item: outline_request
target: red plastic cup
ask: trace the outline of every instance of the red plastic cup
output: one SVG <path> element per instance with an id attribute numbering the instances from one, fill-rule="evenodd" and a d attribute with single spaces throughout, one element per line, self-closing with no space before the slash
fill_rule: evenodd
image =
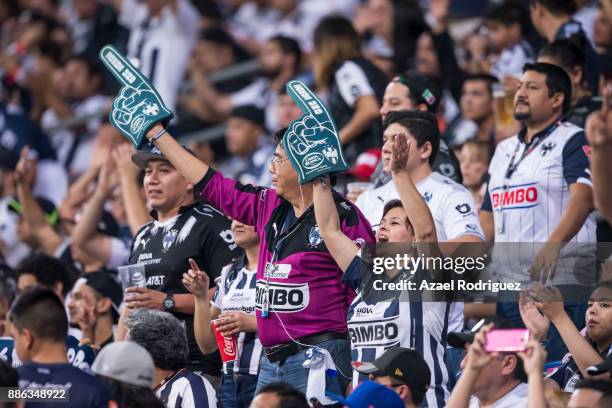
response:
<path id="1" fill-rule="evenodd" d="M 212 324 L 222 361 L 225 363 L 231 361 L 237 360 L 237 340 L 236 336 L 227 337 L 222 335 L 221 332 L 217 331 L 216 324 L 216 320 L 212 320 Z"/>

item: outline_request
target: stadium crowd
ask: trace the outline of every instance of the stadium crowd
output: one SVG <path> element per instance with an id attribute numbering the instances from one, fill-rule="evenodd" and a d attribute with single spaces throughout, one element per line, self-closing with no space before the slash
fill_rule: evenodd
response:
<path id="1" fill-rule="evenodd" d="M 612 257 L 612 151 L 612 0 L 0 0 L 0 390 L 57 387 L 68 391 L 68 402 L 0 399 L 0 407 L 322 407 L 612 407 Z M 399 242 L 413 254 L 452 258 L 478 247 L 506 266 L 500 278 L 523 283 L 524 290 L 509 297 L 439 298 L 429 293 L 371 291 L 371 267 L 365 259 L 366 246 Z M 111 44 L 147 77 L 174 116 L 170 123 L 157 123 L 146 132 L 146 143 L 138 150 L 108 119 L 120 86 L 100 62 L 99 52 Z M 325 119 L 316 109 L 304 113 L 285 84 L 300 79 L 322 99 L 334 120 L 348 171 L 302 184 L 282 140 L 299 125 L 321 130 Z M 530 339 L 517 350 L 491 349 L 488 339 L 498 330 L 527 328 Z M 426 282 L 444 279 L 423 267 L 411 279 Z M 528 261 L 508 248 L 492 243 L 529 245 Z M 382 276 L 387 283 L 404 279 L 407 271 L 394 270 Z M 598 261 L 583 265 L 585 245 L 595 253 L 597 243 Z"/>

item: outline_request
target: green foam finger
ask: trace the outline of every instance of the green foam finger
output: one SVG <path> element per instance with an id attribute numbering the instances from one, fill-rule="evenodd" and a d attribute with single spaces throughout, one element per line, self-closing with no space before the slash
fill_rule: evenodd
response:
<path id="1" fill-rule="evenodd" d="M 112 46 L 107 45 L 100 50 L 99 58 L 122 86 L 121 90 L 113 102 L 113 107 L 109 115 L 111 123 L 138 148 L 144 143 L 147 130 L 156 123 L 162 122 L 166 125 L 174 115 L 168 110 L 159 94 L 147 78 Z"/>
<path id="2" fill-rule="evenodd" d="M 330 122 L 331 126 L 331 130 L 335 132 L 336 130 L 334 120 L 321 100 L 302 82 L 297 80 L 287 82 L 286 87 L 287 93 L 301 110 L 305 114 L 311 116 L 320 123 Z"/>

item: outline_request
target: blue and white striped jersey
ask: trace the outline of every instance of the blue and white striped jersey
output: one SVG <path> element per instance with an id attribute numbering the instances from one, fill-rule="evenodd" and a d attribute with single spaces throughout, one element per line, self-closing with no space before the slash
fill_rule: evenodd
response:
<path id="1" fill-rule="evenodd" d="M 384 300 L 373 299 L 359 291 L 351 304 L 348 314 L 348 325 L 351 344 L 351 360 L 357 362 L 372 362 L 383 354 L 385 350 L 395 347 L 404 347 L 413 349 L 423 356 L 431 371 L 431 384 L 422 406 L 443 408 L 449 397 L 448 381 L 449 375 L 444 359 L 446 344 L 446 334 L 448 330 L 448 319 L 452 303 L 448 302 L 424 302 L 420 299 L 404 298 L 409 292 L 388 293 L 389 297 Z M 359 271 L 363 263 L 357 255 L 343 278 L 346 283 L 359 281 Z M 368 376 L 353 369 L 353 389 Z M 417 279 L 416 274 L 412 280 Z"/>
<path id="2" fill-rule="evenodd" d="M 489 168 L 490 179 L 487 192 L 482 205 L 483 210 L 493 212 L 495 229 L 495 242 L 529 243 L 544 243 L 558 225 L 569 201 L 571 184 L 580 183 L 591 186 L 589 163 L 590 148 L 585 137 L 583 129 L 567 122 L 557 122 L 534 136 L 531 146 L 527 146 L 524 139 L 525 128 L 515 136 L 501 142 L 497 147 Z M 594 214 L 591 213 L 578 233 L 571 239 L 571 243 L 596 243 L 596 225 Z M 524 272 L 529 268 L 536 248 L 531 251 L 521 250 L 521 259 L 508 260 L 508 264 L 521 265 Z M 576 255 L 568 252 L 576 250 L 576 246 L 569 246 L 562 251 L 561 258 L 567 258 Z M 516 168 L 507 180 L 508 170 L 513 161 Z M 524 151 L 540 141 L 530 153 Z M 557 284 L 574 282 L 556 282 Z"/>
<path id="3" fill-rule="evenodd" d="M 256 270 L 246 270 L 244 258 L 223 268 L 217 289 L 211 303 L 223 312 L 231 312 L 236 311 L 255 316 L 256 284 Z M 238 349 L 238 364 L 231 362 L 223 363 L 223 372 L 227 374 L 236 373 L 257 375 L 262 351 L 262 346 L 256 332 L 241 332 L 237 337 Z"/>
<path id="4" fill-rule="evenodd" d="M 178 372 L 167 382 L 155 390 L 155 394 L 167 408 L 213 408 L 217 407 L 217 398 L 214 388 L 206 378 L 187 369 L 183 369 Z"/>

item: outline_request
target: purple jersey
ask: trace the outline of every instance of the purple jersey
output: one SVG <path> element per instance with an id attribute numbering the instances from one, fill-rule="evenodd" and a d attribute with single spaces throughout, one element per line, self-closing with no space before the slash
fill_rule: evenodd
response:
<path id="1" fill-rule="evenodd" d="M 347 333 L 347 309 L 354 294 L 350 288 L 342 282 L 342 272 L 329 253 L 319 233 L 312 206 L 296 220 L 291 203 L 276 194 L 275 190 L 244 185 L 223 177 L 220 173 L 210 169 L 196 187 L 203 198 L 229 216 L 249 225 L 254 226 L 260 238 L 260 250 L 257 274 L 256 313 L 259 336 L 263 346 L 268 347 L 287 343 L 294 339 L 327 331 Z M 374 238 L 370 224 L 356 207 L 339 195 L 333 194 L 340 217 L 342 232 L 358 243 L 373 243 Z M 269 317 L 262 317 L 262 305 L 266 292 L 269 303 Z"/>

